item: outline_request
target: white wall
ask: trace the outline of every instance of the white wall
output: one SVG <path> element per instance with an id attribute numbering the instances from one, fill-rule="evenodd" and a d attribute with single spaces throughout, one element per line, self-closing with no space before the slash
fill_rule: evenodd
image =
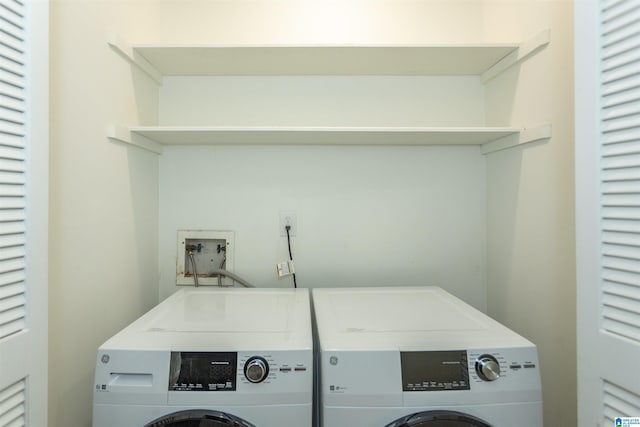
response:
<path id="1" fill-rule="evenodd" d="M 453 126 L 483 126 L 485 122 L 484 101 L 484 88 L 476 76 L 451 77 L 343 76 L 284 76 L 240 77 L 225 76 L 221 77 L 165 77 L 160 92 L 159 125 L 258 126 Z"/>
<path id="2" fill-rule="evenodd" d="M 286 286 L 291 284 L 274 278 L 274 263 L 286 257 L 286 242 L 276 233 L 279 210 L 297 210 L 299 233 L 293 242 L 301 286 L 438 283 L 532 339 L 540 348 L 548 425 L 575 425 L 573 249 L 571 70 L 570 1 L 388 0 L 345 1 L 177 0 L 58 0 L 52 2 L 52 97 L 50 293 L 50 426 L 90 426 L 92 380 L 96 346 L 157 302 L 158 281 L 162 299 L 174 288 L 176 230 L 183 227 L 236 230 L 235 271 L 262 286 Z M 393 42 L 420 43 L 518 40 L 551 25 L 554 44 L 521 67 L 512 69 L 485 89 L 465 95 L 474 106 L 487 100 L 487 124 L 535 125 L 540 121 L 553 121 L 553 141 L 482 157 L 475 148 L 303 147 L 217 147 L 169 148 L 160 156 L 105 140 L 107 124 L 155 124 L 158 88 L 106 46 L 106 32 L 113 31 L 132 42 L 206 43 Z M 439 103 L 450 109 L 449 98 L 435 99 L 420 107 L 432 114 Z M 186 83 L 168 80 L 163 96 L 170 98 L 169 91 Z M 167 104 L 161 104 L 160 120 L 169 123 Z M 475 107 L 463 113 L 476 124 L 486 119 L 471 114 Z M 281 108 L 270 113 L 283 114 L 288 110 Z M 374 108 L 372 118 L 384 114 Z"/>
<path id="3" fill-rule="evenodd" d="M 279 211 L 297 211 L 298 233 L 292 240 L 299 287 L 383 285 L 441 285 L 480 308 L 485 309 L 485 203 L 484 160 L 476 147 L 441 148 L 437 147 L 221 147 L 176 148 L 165 150 L 160 162 L 160 244 L 161 298 L 175 291 L 176 230 L 184 228 L 235 230 L 234 271 L 258 286 L 291 287 L 291 279 L 276 279 L 274 263 L 287 259 L 286 238 L 279 236 Z"/>
<path id="4" fill-rule="evenodd" d="M 400 43 L 405 42 L 444 43 L 467 42 L 482 35 L 482 1 L 473 0 L 304 0 L 158 0 L 159 14 L 155 16 L 163 29 L 153 42 L 206 44 L 211 43 L 253 43 L 260 44 L 283 43 L 356 43 L 361 42 Z"/>
<path id="5" fill-rule="evenodd" d="M 49 427 L 86 427 L 91 425 L 91 407 L 96 348 L 111 335 L 157 302 L 157 232 L 158 198 L 157 188 L 158 158 L 153 154 L 108 141 L 105 134 L 108 123 L 148 123 L 156 120 L 157 88 L 108 47 L 106 41 L 109 30 L 135 38 L 150 31 L 149 4 L 145 2 L 58 0 L 51 4 L 51 95 L 50 218 L 50 294 Z"/>
<path id="6" fill-rule="evenodd" d="M 287 259 L 285 240 L 279 233 L 279 211 L 297 211 L 298 232 L 293 242 L 299 285 L 304 287 L 381 285 L 440 285 L 481 309 L 486 309 L 485 228 L 485 161 L 477 147 L 301 147 L 195 147 L 166 149 L 160 160 L 160 237 L 161 299 L 175 291 L 176 230 L 181 229 L 228 229 L 236 232 L 235 271 L 259 286 L 291 286 L 291 280 L 276 279 L 275 263 Z M 159 124 L 164 125 L 351 126 L 418 125 L 451 126 L 484 125 L 484 90 L 477 77 L 296 77 L 166 77 L 160 92 Z"/>
<path id="7" fill-rule="evenodd" d="M 518 66 L 513 68 L 487 86 L 487 119 L 489 123 L 508 121 L 518 126 L 534 126 L 541 123 L 553 123 L 553 138 L 549 141 L 487 155 L 488 221 L 488 313 L 538 344 L 542 376 L 545 411 L 545 425 L 576 425 L 576 382 L 574 196 L 573 159 L 573 33 L 572 2 L 539 0 L 485 1 L 485 27 L 487 40 L 512 38 L 525 40 L 545 28 L 551 29 L 551 44 Z"/>
<path id="8" fill-rule="evenodd" d="M 486 309 L 485 161 L 477 148 L 393 147 L 201 147 L 166 149 L 160 160 L 160 243 L 161 299 L 175 291 L 176 229 L 228 229 L 236 231 L 235 272 L 260 286 L 291 286 L 290 281 L 275 278 L 275 262 L 286 259 L 286 240 L 278 234 L 278 216 L 281 209 L 297 211 L 299 233 L 293 240 L 299 286 L 390 285 L 439 284 L 481 309 Z M 165 125 L 385 125 L 480 126 L 484 124 L 484 90 L 477 77 L 236 77 L 166 78 L 160 92 L 159 124 Z M 189 2 L 190 7 L 177 7 L 175 2 L 162 3 L 163 39 L 172 43 L 350 43 L 411 43 L 476 41 L 481 32 L 481 1 L 270 2 L 218 2 Z"/>

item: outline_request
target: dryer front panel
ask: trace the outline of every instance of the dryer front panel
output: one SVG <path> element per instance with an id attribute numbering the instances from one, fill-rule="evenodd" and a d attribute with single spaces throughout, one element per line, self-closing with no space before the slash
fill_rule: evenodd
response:
<path id="1" fill-rule="evenodd" d="M 322 427 L 466 427 L 543 427 L 542 402 L 529 402 L 524 403 L 472 405 L 457 405 L 453 404 L 412 407 L 348 407 L 322 406 Z"/>

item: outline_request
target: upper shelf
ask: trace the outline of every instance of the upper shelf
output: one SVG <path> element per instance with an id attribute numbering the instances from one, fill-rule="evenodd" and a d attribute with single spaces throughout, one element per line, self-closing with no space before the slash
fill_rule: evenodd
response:
<path id="1" fill-rule="evenodd" d="M 377 45 L 371 44 L 313 45 L 202 45 L 198 46 L 154 45 L 130 45 L 112 35 L 108 44 L 117 52 L 161 84 L 164 76 L 231 75 L 235 76 L 348 75 L 395 75 L 399 76 L 428 75 L 478 75 L 484 84 L 510 67 L 531 55 L 550 42 L 550 30 L 544 30 L 523 43 L 503 44 Z M 463 127 L 455 128 L 423 127 L 352 127 L 330 126 L 256 127 L 250 126 L 228 127 L 113 127 L 109 132 L 109 138 L 133 144 L 158 153 L 162 152 L 163 145 L 244 144 L 393 145 L 480 145 L 483 153 L 487 153 L 518 145 L 549 138 L 551 134 L 551 126 L 546 124 L 532 128 Z"/>
<path id="2" fill-rule="evenodd" d="M 110 45 L 160 83 L 163 76 L 230 75 L 236 76 L 277 75 L 447 75 L 480 75 L 485 82 L 550 42 L 550 32 L 546 29 L 524 43 L 446 44 L 359 44 L 287 45 L 130 45 L 112 35 L 109 41 Z"/>
<path id="3" fill-rule="evenodd" d="M 543 125 L 529 129 L 522 129 L 503 127 L 309 127 L 303 126 L 281 127 L 222 127 L 218 126 L 200 127 L 137 127 L 127 128 L 111 127 L 108 132 L 109 138 L 138 146 L 157 153 L 162 153 L 162 147 L 166 145 L 382 145 L 393 146 L 458 145 L 480 145 L 484 154 L 523 144 L 546 139 L 551 136 L 551 125 Z"/>
<path id="4" fill-rule="evenodd" d="M 519 129 L 509 128 L 449 128 L 427 127 L 139 127 L 129 129 L 133 135 L 139 135 L 164 145 L 207 145 L 211 144 L 250 145 L 413 145 L 481 145 L 519 132 Z"/>
<path id="5" fill-rule="evenodd" d="M 467 46 L 449 45 L 393 45 L 362 45 L 258 46 L 248 46 L 135 46 L 134 51 L 138 53 L 157 69 L 163 75 L 181 75 L 185 76 L 202 75 L 353 75 L 479 75 L 518 47 L 517 45 L 471 45 Z"/>

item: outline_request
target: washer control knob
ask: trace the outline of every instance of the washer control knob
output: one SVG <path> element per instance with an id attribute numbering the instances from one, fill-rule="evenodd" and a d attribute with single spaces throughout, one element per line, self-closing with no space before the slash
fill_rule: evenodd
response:
<path id="1" fill-rule="evenodd" d="M 497 380 L 500 376 L 500 367 L 499 363 L 495 357 L 487 354 L 479 356 L 475 363 L 475 369 L 478 375 L 482 380 L 487 381 L 493 381 Z"/>
<path id="2" fill-rule="evenodd" d="M 263 381 L 267 378 L 269 371 L 269 367 L 268 363 L 264 358 L 257 356 L 253 356 L 247 360 L 244 366 L 244 374 L 247 380 L 253 383 L 259 383 Z"/>

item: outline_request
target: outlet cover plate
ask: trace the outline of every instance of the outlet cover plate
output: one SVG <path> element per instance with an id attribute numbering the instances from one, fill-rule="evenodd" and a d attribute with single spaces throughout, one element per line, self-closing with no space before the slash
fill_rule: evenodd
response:
<path id="1" fill-rule="evenodd" d="M 297 215 L 295 211 L 280 211 L 280 220 L 279 224 L 280 234 L 281 237 L 287 237 L 286 225 L 290 225 L 291 227 L 289 231 L 289 236 L 296 236 L 297 232 Z"/>

